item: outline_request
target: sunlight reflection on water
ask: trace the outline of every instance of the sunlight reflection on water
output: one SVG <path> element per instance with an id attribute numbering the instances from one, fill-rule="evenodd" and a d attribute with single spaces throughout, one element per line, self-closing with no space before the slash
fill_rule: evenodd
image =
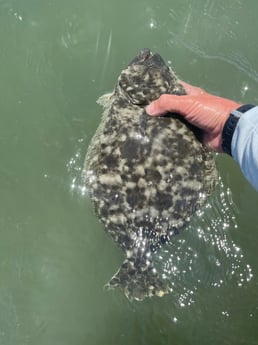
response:
<path id="1" fill-rule="evenodd" d="M 70 180 L 69 184 L 70 192 L 74 193 L 80 197 L 87 195 L 87 191 L 84 184 L 83 183 L 82 178 L 82 174 L 83 164 L 85 152 L 85 147 L 84 139 L 81 138 L 77 140 L 77 144 L 76 151 L 72 157 L 69 160 L 66 165 L 67 170 L 69 175 L 69 180 Z"/>
<path id="2" fill-rule="evenodd" d="M 203 288 L 221 288 L 233 281 L 236 286 L 243 287 L 253 278 L 252 267 L 247 263 L 241 248 L 233 241 L 234 233 L 238 228 L 236 221 L 236 216 L 237 210 L 232 199 L 231 191 L 223 185 L 222 180 L 219 180 L 218 186 L 206 205 L 193 217 L 189 226 L 180 234 L 171 238 L 171 243 L 160 250 L 154 255 L 154 260 L 160 275 L 168 282 L 179 307 L 184 307 L 191 306 L 195 301 L 198 289 Z M 82 172 L 85 150 L 85 143 L 84 139 L 78 139 L 77 144 L 76 151 L 67 164 L 67 168 L 70 178 L 70 191 L 80 197 L 87 197 L 87 192 L 83 184 L 82 177 Z"/>
<path id="3" fill-rule="evenodd" d="M 184 232 L 180 235 L 171 239 L 171 244 L 164 250 L 157 254 L 156 259 L 159 264 L 163 275 L 170 283 L 174 294 L 177 298 L 180 307 L 190 306 L 195 300 L 195 294 L 199 288 L 218 288 L 226 286 L 229 282 L 233 281 L 239 287 L 244 287 L 253 277 L 252 269 L 246 260 L 240 246 L 235 243 L 233 239 L 234 231 L 238 228 L 235 215 L 236 211 L 229 189 L 225 188 L 221 180 L 215 193 L 211 197 L 204 209 L 191 219 L 191 223 Z"/>

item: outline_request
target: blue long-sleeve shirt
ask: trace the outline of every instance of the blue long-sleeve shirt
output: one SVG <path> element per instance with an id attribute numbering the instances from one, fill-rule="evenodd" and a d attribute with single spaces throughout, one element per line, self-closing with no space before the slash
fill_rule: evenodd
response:
<path id="1" fill-rule="evenodd" d="M 240 118 L 237 125 L 232 138 L 231 148 L 233 157 L 235 161 L 239 164 L 242 171 L 244 175 L 254 188 L 258 191 L 258 105 L 243 114 Z"/>

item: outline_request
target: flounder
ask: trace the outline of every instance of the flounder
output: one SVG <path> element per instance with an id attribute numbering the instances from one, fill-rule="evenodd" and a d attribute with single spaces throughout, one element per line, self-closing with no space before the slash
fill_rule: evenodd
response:
<path id="1" fill-rule="evenodd" d="M 162 296 L 170 291 L 168 283 L 160 277 L 153 264 L 152 257 L 161 246 L 170 241 L 170 238 L 184 228 L 192 216 L 204 203 L 213 190 L 216 183 L 217 176 L 215 164 L 212 154 L 204 147 L 199 139 L 201 134 L 198 129 L 188 124 L 177 114 L 169 114 L 163 117 L 154 118 L 147 115 L 145 111 L 146 105 L 163 94 L 185 95 L 185 91 L 172 70 L 166 64 L 159 54 L 153 54 L 145 47 L 121 73 L 113 92 L 100 98 L 99 103 L 105 108 L 101 122 L 91 142 L 86 155 L 83 177 L 85 185 L 94 207 L 96 214 L 104 225 L 107 232 L 125 253 L 126 258 L 120 268 L 107 285 L 108 288 L 120 288 L 129 299 L 141 300 L 148 296 Z"/>

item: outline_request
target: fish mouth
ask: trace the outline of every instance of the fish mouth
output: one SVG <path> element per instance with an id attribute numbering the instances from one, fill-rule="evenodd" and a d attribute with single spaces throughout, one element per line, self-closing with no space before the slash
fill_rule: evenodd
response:
<path id="1" fill-rule="evenodd" d="M 153 54 L 149 48 L 144 48 L 140 51 L 139 55 L 138 55 L 141 60 L 145 61 L 152 57 L 153 55 Z"/>
<path id="2" fill-rule="evenodd" d="M 129 65 L 129 66 L 139 64 L 150 65 L 154 65 L 162 67 L 162 66 L 166 66 L 166 64 L 162 58 L 158 53 L 153 54 L 149 48 L 143 48 L 139 53 L 131 62 Z"/>

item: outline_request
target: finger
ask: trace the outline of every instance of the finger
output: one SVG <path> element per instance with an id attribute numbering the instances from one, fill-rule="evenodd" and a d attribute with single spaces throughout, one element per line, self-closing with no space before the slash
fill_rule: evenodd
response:
<path id="1" fill-rule="evenodd" d="M 180 81 L 180 82 L 184 88 L 186 92 L 188 95 L 197 96 L 204 94 L 206 92 L 203 89 L 192 85 L 181 80 Z"/>
<path id="2" fill-rule="evenodd" d="M 174 111 L 174 105 L 178 96 L 172 95 L 165 94 L 161 95 L 159 99 L 156 100 L 149 104 L 146 108 L 146 112 L 150 115 L 154 116 L 158 116 L 166 114 L 167 112 Z"/>
<path id="3" fill-rule="evenodd" d="M 212 134 L 208 132 L 204 132 L 203 143 L 210 151 L 223 152 L 222 148 L 221 147 L 221 135 L 212 135 Z"/>
<path id="4" fill-rule="evenodd" d="M 192 97 L 188 96 L 182 96 L 166 94 L 162 94 L 160 98 L 154 101 L 149 105 L 146 107 L 146 111 L 149 115 L 156 116 L 160 116 L 165 114 L 169 112 L 174 112 L 180 114 L 184 116 L 188 113 L 189 107 L 192 103 Z"/>

